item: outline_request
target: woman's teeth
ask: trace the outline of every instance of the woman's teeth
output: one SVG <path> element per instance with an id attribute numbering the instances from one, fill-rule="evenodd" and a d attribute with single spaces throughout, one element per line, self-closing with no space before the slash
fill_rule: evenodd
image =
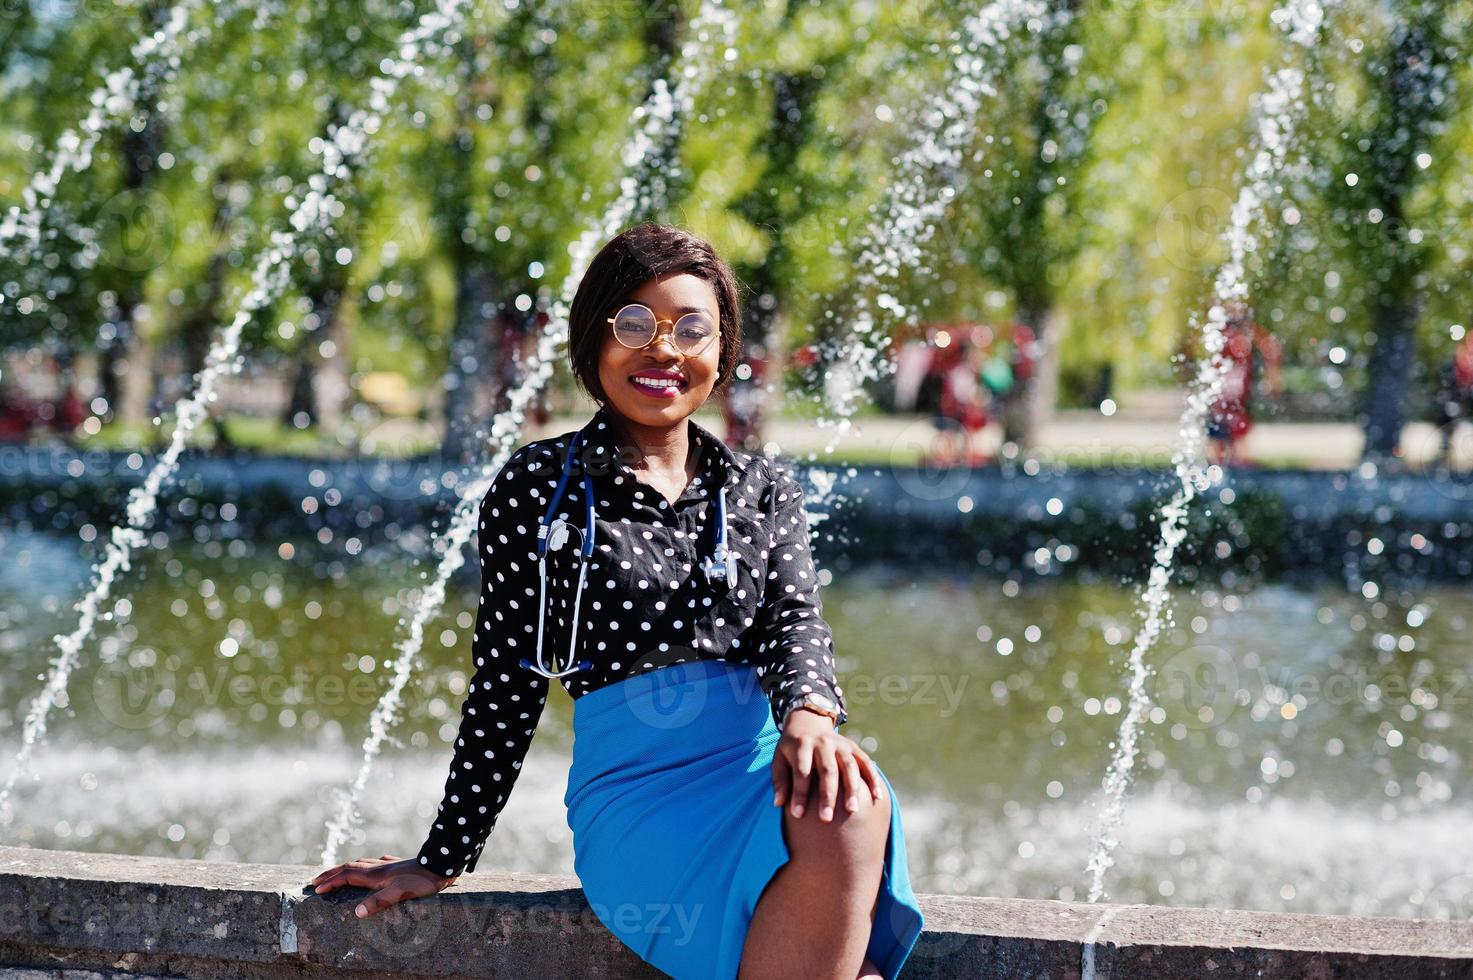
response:
<path id="1" fill-rule="evenodd" d="M 671 379 L 660 379 L 641 377 L 631 379 L 637 384 L 648 387 L 659 388 L 678 388 L 681 382 Z"/>

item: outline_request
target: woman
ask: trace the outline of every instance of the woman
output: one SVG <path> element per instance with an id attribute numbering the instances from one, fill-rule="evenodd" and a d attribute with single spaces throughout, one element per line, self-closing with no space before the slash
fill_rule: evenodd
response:
<path id="1" fill-rule="evenodd" d="M 885 776 L 859 746 L 836 730 L 848 719 L 809 547 L 801 487 L 771 461 L 732 450 L 688 417 L 731 378 L 741 351 L 736 278 L 706 242 L 676 228 L 641 224 L 612 239 L 592 261 L 570 310 L 570 357 L 574 376 L 600 407 L 579 432 L 532 442 L 512 454 L 480 504 L 481 596 L 472 652 L 475 668 L 439 813 L 417 858 L 359 859 L 314 877 L 318 893 L 351 884 L 375 890 L 357 909 L 360 917 L 442 889 L 474 867 L 526 755 L 554 676 L 574 700 L 574 746 L 566 799 L 579 879 L 599 919 L 644 960 L 675 977 L 767 978 L 801 968 L 809 977 L 896 977 L 924 922 L 909 884 L 899 807 Z M 539 526 L 547 524 L 544 570 L 539 563 Z"/>

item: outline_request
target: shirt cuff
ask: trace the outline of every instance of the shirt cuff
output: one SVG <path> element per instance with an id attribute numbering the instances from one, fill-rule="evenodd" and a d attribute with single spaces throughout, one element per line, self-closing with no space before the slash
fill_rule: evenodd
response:
<path id="1" fill-rule="evenodd" d="M 444 877 L 456 877 L 474 871 L 485 841 L 471 849 L 469 859 L 465 856 L 468 848 L 473 847 L 454 837 L 451 830 L 434 828 L 418 852 L 417 859 L 420 865 Z"/>
<path id="2" fill-rule="evenodd" d="M 772 704 L 774 724 L 781 732 L 788 711 L 799 704 L 807 692 L 798 692 L 774 697 Z M 824 685 L 824 689 L 813 692 L 821 694 L 833 701 L 840 715 L 834 722 L 835 730 L 844 724 L 848 718 L 843 699 L 834 687 Z"/>

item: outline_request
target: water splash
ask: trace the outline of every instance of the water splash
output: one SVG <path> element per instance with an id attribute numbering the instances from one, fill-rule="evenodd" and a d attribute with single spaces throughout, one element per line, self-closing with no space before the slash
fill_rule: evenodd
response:
<path id="1" fill-rule="evenodd" d="M 568 247 L 572 262 L 551 308 L 548 328 L 540 337 L 521 381 L 508 393 L 508 407 L 493 419 L 489 433 L 479 429 L 473 442 L 488 437 L 494 452 L 472 477 L 461 482 L 462 492 L 445 530 L 431 545 L 440 557 L 436 571 L 404 625 L 407 634 L 397 642 L 393 677 L 371 716 L 359 772 L 343 796 L 338 815 L 329 823 L 322 858 L 323 866 L 337 864 L 337 852 L 359 821 L 357 803 L 365 789 L 376 759 L 402 709 L 402 698 L 423 644 L 425 626 L 443 606 L 450 578 L 464 565 L 464 551 L 476 533 L 480 501 L 519 442 L 525 422 L 525 410 L 550 379 L 567 340 L 567 319 L 573 296 L 598 247 L 624 227 L 632 215 L 655 204 L 653 183 L 641 176 L 657 165 L 668 181 L 673 171 L 681 121 L 692 111 L 697 93 L 707 85 L 734 44 L 736 19 L 718 0 L 704 0 L 681 51 L 681 69 L 673 83 L 657 79 L 648 98 L 632 115 L 635 131 L 621 157 L 626 169 L 618 194 L 599 221 Z"/>
<path id="2" fill-rule="evenodd" d="M 1043 0 L 994 0 L 964 19 L 957 41 L 959 52 L 950 67 L 948 81 L 928 96 L 910 124 L 916 136 L 897 158 L 896 177 L 887 185 L 882 200 L 860 234 L 855 263 L 857 287 L 849 332 L 825 354 L 829 369 L 822 409 L 813 422 L 821 429 L 834 430 L 821 451 L 809 451 L 805 500 L 811 535 L 817 535 L 843 485 L 858 472 L 854 467 L 831 471 L 812 464 L 822 455 L 829 458 L 852 426 L 852 418 L 867 394 L 865 383 L 879 380 L 895 367 L 886 355 L 889 339 L 880 322 L 903 319 L 909 311 L 884 285 L 898 281 L 902 269 L 924 269 L 923 247 L 930 241 L 957 191 L 953 185 L 975 135 L 978 116 L 986 100 L 998 94 L 997 81 L 1004 64 L 1004 44 L 1020 33 L 1038 34 L 1065 22 L 1073 15 L 1066 11 L 1054 13 Z"/>
<path id="3" fill-rule="evenodd" d="M 852 417 L 866 394 L 864 383 L 881 379 L 893 366 L 885 354 L 889 336 L 880 330 L 880 317 L 904 318 L 909 311 L 896 297 L 882 290 L 908 268 L 923 268 L 922 247 L 930 240 L 955 194 L 955 188 L 935 176 L 956 174 L 962 167 L 966 153 L 975 136 L 977 118 L 986 99 L 996 96 L 998 75 L 1003 67 L 1003 45 L 1022 30 L 1037 34 L 1059 19 L 1042 0 L 995 0 L 965 19 L 960 32 L 960 51 L 952 65 L 949 80 L 927 98 L 914 123 L 916 138 L 903 150 L 896 164 L 897 176 L 887 187 L 883 200 L 861 234 L 855 263 L 857 287 L 850 331 L 825 360 L 843 381 L 831 387 L 833 415 L 816 418 L 817 426 L 835 430 L 821 452 L 829 456 L 852 425 Z"/>
<path id="4" fill-rule="evenodd" d="M 192 394 L 177 405 L 177 420 L 168 447 L 153 466 L 142 484 L 130 491 L 126 526 L 114 526 L 92 589 L 75 607 L 79 614 L 78 626 L 69 634 L 58 634 L 53 638 L 60 652 L 51 662 L 42 692 L 33 700 L 25 720 L 21 745 L 15 766 L 0 791 L 0 825 L 11 822 L 10 794 L 17 780 L 26 769 L 37 742 L 44 737 L 49 713 L 64 697 L 71 672 L 117 577 L 131 568 L 131 553 L 147 544 L 145 529 L 153 520 L 162 486 L 174 473 L 187 440 L 217 396 L 219 378 L 240 368 L 238 349 L 242 331 L 256 313 L 277 299 L 289 283 L 289 263 L 307 235 L 326 235 L 341 207 L 330 191 L 334 184 L 349 177 L 369 149 L 368 137 L 378 131 L 400 82 L 413 71 L 424 53 L 438 46 L 460 24 L 464 0 L 441 0 L 397 40 L 395 55 L 380 62 L 380 75 L 372 79 L 369 108 L 357 110 L 321 144 L 319 172 L 309 178 L 305 189 L 287 199 L 289 229 L 272 231 L 270 247 L 258 257 L 248 289 L 233 320 L 211 346 Z"/>
<path id="5" fill-rule="evenodd" d="M 104 133 L 136 114 L 141 92 L 159 92 L 162 110 L 165 91 L 174 81 L 185 58 L 210 37 L 214 24 L 228 19 L 239 10 L 239 3 L 207 4 L 206 0 L 181 0 L 162 15 L 159 28 L 139 38 L 130 49 L 131 63 L 107 73 L 89 96 L 86 116 L 59 136 L 47 162 L 34 172 L 21 193 L 21 204 L 11 207 L 0 221 L 0 262 L 33 263 L 43 245 L 43 225 L 62 181 L 68 173 L 82 173 L 90 167 L 94 150 Z M 85 269 L 94 266 L 101 251 L 94 237 L 84 229 L 66 227 L 66 232 L 82 246 L 77 259 Z M 252 30 L 260 30 L 277 8 L 274 4 L 257 5 Z M 191 29 L 187 27 L 196 11 L 207 6 L 213 18 Z M 0 306 L 8 299 L 0 292 Z"/>
<path id="6" fill-rule="evenodd" d="M 1179 487 L 1158 512 L 1160 536 L 1142 595 L 1142 622 L 1128 659 L 1129 699 L 1114 745 L 1115 752 L 1104 780 L 1105 806 L 1087 866 L 1091 879 L 1088 901 L 1096 902 L 1104 895 L 1103 878 L 1109 868 L 1137 751 L 1140 725 L 1151 705 L 1146 686 L 1150 674 L 1144 659 L 1163 631 L 1176 552 L 1187 533 L 1186 522 L 1192 501 L 1222 478 L 1220 468 L 1205 466 L 1206 426 L 1211 408 L 1221 390 L 1229 364 L 1222 355 L 1229 305 L 1247 300 L 1245 260 L 1259 245 L 1258 223 L 1275 194 L 1279 179 L 1290 165 L 1295 133 L 1304 104 L 1306 75 L 1298 65 L 1303 51 L 1316 45 L 1327 4 L 1312 0 L 1288 0 L 1271 15 L 1274 23 L 1285 30 L 1288 41 L 1281 66 L 1268 74 L 1250 109 L 1255 122 L 1243 181 L 1222 237 L 1229 254 L 1212 284 L 1214 301 L 1201 328 L 1205 352 L 1197 368 L 1180 421 L 1178 447 L 1172 460 Z"/>

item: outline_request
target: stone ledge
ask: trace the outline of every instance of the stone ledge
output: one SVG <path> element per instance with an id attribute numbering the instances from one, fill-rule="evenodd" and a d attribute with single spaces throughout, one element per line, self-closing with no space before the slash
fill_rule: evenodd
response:
<path id="1" fill-rule="evenodd" d="M 353 977 L 365 980 L 394 977 L 641 978 L 660 977 L 604 929 L 573 877 L 489 872 L 470 875 L 439 896 L 416 900 L 360 922 L 352 912 L 362 889 L 312 896 L 306 884 L 318 869 L 306 866 L 244 864 L 0 847 L 0 963 L 6 977 L 105 980 Z M 928 895 L 920 896 L 928 927 L 903 970 L 904 978 L 1080 978 L 1092 968 L 1096 978 L 1396 978 L 1473 977 L 1473 923 Z"/>

